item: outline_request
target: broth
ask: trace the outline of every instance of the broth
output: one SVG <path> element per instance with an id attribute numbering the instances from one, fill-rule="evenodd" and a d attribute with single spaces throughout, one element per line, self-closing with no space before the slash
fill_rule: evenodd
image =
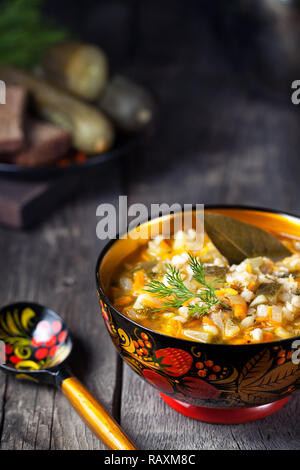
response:
<path id="1" fill-rule="evenodd" d="M 170 241 L 158 236 L 127 258 L 114 275 L 110 295 L 115 308 L 132 320 L 150 329 L 175 337 L 208 343 L 244 344 L 273 341 L 300 335 L 300 240 L 280 237 L 293 255 L 275 263 L 270 259 L 265 257 L 248 258 L 238 265 L 230 266 L 206 235 L 202 247 L 197 243 L 194 230 L 190 229 L 186 232 L 178 231 Z"/>

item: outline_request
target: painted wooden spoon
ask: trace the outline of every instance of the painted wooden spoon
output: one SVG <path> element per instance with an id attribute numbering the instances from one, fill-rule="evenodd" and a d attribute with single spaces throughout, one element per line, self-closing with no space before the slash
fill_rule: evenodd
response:
<path id="1" fill-rule="evenodd" d="M 26 302 L 19 302 L 0 308 L 0 339 L 5 343 L 5 363 L 0 365 L 1 369 L 8 373 L 14 374 L 18 380 L 24 379 L 39 383 L 51 384 L 62 390 L 67 399 L 96 436 L 109 448 L 115 450 L 137 450 L 133 444 L 115 421 L 109 414 L 97 401 L 78 379 L 74 377 L 67 363 L 69 357 L 72 350 L 72 339 L 68 329 L 60 317 L 52 310 L 39 304 Z"/>

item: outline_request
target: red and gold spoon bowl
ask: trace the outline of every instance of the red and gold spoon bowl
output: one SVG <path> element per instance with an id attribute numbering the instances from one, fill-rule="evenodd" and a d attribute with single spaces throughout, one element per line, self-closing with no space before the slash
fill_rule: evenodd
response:
<path id="1" fill-rule="evenodd" d="M 115 450 L 135 450 L 135 446 L 123 432 L 117 423 L 73 374 L 67 364 L 67 360 L 72 350 L 72 340 L 68 329 L 60 317 L 53 311 L 48 308 L 38 304 L 25 302 L 20 302 L 0 308 L 0 339 L 5 345 L 5 363 L 0 365 L 1 369 L 9 374 L 13 374 L 19 379 L 26 379 L 38 383 L 52 384 L 62 391 L 73 407 L 97 437 L 109 448 Z"/>

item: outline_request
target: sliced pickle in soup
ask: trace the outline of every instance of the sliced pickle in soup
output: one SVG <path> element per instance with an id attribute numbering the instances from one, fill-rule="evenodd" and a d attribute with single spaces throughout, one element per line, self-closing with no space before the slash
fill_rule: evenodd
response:
<path id="1" fill-rule="evenodd" d="M 227 267 L 212 265 L 204 265 L 205 276 L 207 277 L 211 277 L 215 279 L 225 279 L 226 274 L 228 269 L 227 268 Z"/>
<path id="2" fill-rule="evenodd" d="M 272 281 L 274 282 L 265 282 L 261 284 L 260 285 L 257 290 L 256 293 L 256 295 L 264 295 L 267 297 L 274 297 L 279 292 L 281 285 L 281 284 L 276 281 Z"/>

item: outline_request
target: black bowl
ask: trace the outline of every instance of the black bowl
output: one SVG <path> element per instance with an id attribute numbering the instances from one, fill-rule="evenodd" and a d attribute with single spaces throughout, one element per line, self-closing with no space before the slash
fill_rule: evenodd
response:
<path id="1" fill-rule="evenodd" d="M 111 338 L 120 354 L 133 370 L 158 390 L 169 405 L 187 415 L 210 422 L 228 422 L 233 423 L 249 421 L 263 417 L 275 411 L 285 404 L 289 397 L 300 385 L 300 367 L 296 362 L 297 350 L 294 342 L 300 338 L 299 336 L 278 341 L 245 345 L 207 344 L 168 336 L 149 329 L 131 320 L 118 311 L 109 300 L 108 292 L 112 275 L 119 264 L 142 243 L 148 240 L 115 239 L 107 245 L 99 256 L 96 269 L 97 288 L 102 315 Z M 240 220 L 254 224 L 266 230 L 294 236 L 299 234 L 300 218 L 283 213 L 261 209 L 234 207 L 211 207 L 204 209 L 234 217 Z M 141 228 L 161 223 L 161 217 L 145 223 Z"/>
<path id="2" fill-rule="evenodd" d="M 151 122 L 145 129 L 136 134 L 132 135 L 119 134 L 113 147 L 109 150 L 101 154 L 88 157 L 84 162 L 78 163 L 75 161 L 71 161 L 71 157 L 67 157 L 71 162 L 65 166 L 61 166 L 55 165 L 51 166 L 23 167 L 12 163 L 0 162 L 0 176 L 4 176 L 7 178 L 29 181 L 34 180 L 43 180 L 61 176 L 72 175 L 81 173 L 91 168 L 97 168 L 109 161 L 122 157 L 136 149 L 143 141 L 152 135 L 154 129 Z"/>

